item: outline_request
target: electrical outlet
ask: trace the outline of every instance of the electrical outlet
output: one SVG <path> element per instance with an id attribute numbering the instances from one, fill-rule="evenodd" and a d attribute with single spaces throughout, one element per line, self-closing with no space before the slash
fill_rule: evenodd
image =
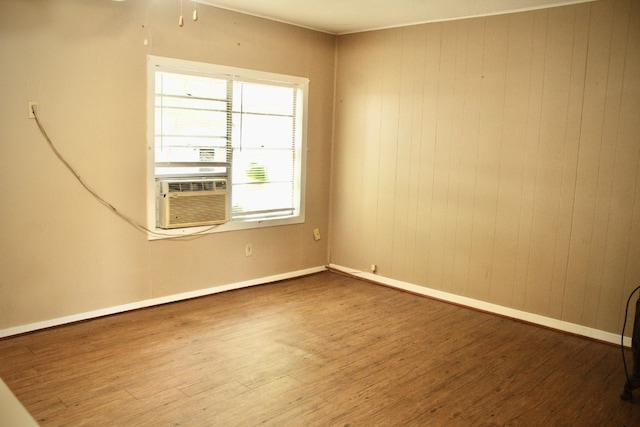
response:
<path id="1" fill-rule="evenodd" d="M 318 241 L 319 239 L 320 241 L 321 237 L 320 232 L 318 228 L 315 228 L 313 231 L 314 240 Z"/>
<path id="2" fill-rule="evenodd" d="M 370 266 L 371 272 L 375 274 L 377 270 L 377 265 L 375 264 L 371 264 L 371 268 Z"/>
<path id="3" fill-rule="evenodd" d="M 37 114 L 37 112 L 38 102 L 30 101 L 28 103 L 28 118 L 30 119 L 34 119 L 36 118 L 35 114 Z"/>
<path id="4" fill-rule="evenodd" d="M 252 245 L 253 244 L 249 243 L 245 245 L 245 256 L 247 257 L 252 256 L 253 251 L 252 249 Z"/>

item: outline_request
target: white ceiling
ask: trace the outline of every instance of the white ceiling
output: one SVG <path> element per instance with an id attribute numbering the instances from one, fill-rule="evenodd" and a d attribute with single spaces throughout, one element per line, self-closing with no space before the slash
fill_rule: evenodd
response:
<path id="1" fill-rule="evenodd" d="M 423 23 L 538 9 L 570 4 L 581 3 L 595 0 L 195 0 L 201 3 L 300 26 L 333 34 L 343 34 Z"/>

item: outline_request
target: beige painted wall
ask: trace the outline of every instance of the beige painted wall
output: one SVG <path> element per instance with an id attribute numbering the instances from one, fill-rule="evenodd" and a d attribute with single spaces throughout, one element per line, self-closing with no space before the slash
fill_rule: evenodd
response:
<path id="1" fill-rule="evenodd" d="M 3 198 L 0 211 L 0 330 L 127 303 L 320 266 L 327 262 L 327 239 L 315 242 L 311 231 L 318 226 L 326 237 L 328 225 L 330 152 L 332 131 L 335 37 L 295 27 L 199 5 L 199 22 L 190 21 L 192 2 L 185 2 L 185 27 L 177 27 L 181 2 L 155 0 L 126 2 L 66 0 L 3 0 L 0 4 L 0 172 Z M 147 54 L 249 68 L 310 78 L 306 224 L 211 235 L 192 241 L 151 241 L 107 210 L 83 190 L 49 150 L 34 121 L 27 118 L 27 101 L 39 101 L 39 117 L 58 147 L 87 183 L 123 212 L 144 223 L 146 219 L 146 60 Z M 244 256 L 245 243 L 253 243 L 253 257 Z"/>
<path id="2" fill-rule="evenodd" d="M 531 12 L 423 25 L 339 37 L 330 262 L 364 272 L 377 263 L 379 275 L 614 333 L 620 333 L 627 295 L 640 281 L 640 15 L 640 2 L 627 0 L 603 1 Z"/>

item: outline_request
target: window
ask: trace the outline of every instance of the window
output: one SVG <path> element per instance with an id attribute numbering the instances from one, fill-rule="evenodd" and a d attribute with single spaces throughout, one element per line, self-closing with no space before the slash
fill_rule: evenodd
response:
<path id="1" fill-rule="evenodd" d="M 305 115 L 308 80 L 303 78 L 150 56 L 148 65 L 149 93 L 149 225 L 156 230 L 156 207 L 157 183 L 161 180 L 180 180 L 225 179 L 228 201 L 228 222 L 217 227 L 215 231 L 304 222 Z M 169 234 L 187 234 L 194 230 L 178 229 Z"/>

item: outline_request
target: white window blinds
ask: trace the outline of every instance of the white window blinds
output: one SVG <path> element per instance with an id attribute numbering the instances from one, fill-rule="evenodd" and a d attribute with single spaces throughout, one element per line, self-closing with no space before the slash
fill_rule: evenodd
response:
<path id="1" fill-rule="evenodd" d="M 295 216 L 299 213 L 302 169 L 302 91 L 297 83 L 268 81 L 236 75 L 214 74 L 159 68 L 155 72 L 155 177 L 197 177 L 209 176 L 224 177 L 229 181 L 231 220 L 267 219 Z"/>

